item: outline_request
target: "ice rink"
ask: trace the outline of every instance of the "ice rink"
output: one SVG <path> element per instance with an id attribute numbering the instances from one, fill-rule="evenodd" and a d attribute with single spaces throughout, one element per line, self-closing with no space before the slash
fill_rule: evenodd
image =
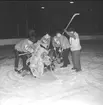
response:
<path id="1" fill-rule="evenodd" d="M 47 72 L 40 78 L 36 79 L 31 76 L 28 76 L 22 77 L 14 71 L 14 61 L 13 46 L 6 46 L 0 47 L 0 105 L 49 105 L 64 105 L 62 104 L 69 105 L 103 105 L 103 43 L 99 41 L 82 41 L 81 44 L 82 45 L 81 58 L 82 72 L 77 73 L 73 71 L 71 71 L 72 64 L 66 68 L 57 70 L 53 73 L 49 72 Z"/>

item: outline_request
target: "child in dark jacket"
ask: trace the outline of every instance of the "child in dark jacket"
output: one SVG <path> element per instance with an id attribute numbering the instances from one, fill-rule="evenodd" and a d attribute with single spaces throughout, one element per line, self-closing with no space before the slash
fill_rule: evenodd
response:
<path id="1" fill-rule="evenodd" d="M 35 36 L 36 35 L 35 30 L 30 30 L 29 33 L 29 38 L 27 39 L 22 40 L 16 44 L 14 50 L 15 48 L 15 71 L 18 72 L 20 72 L 24 70 L 28 70 L 29 69 L 27 65 L 26 66 L 26 61 L 28 58 L 29 57 L 23 53 L 28 53 L 29 54 L 33 52 L 33 45 L 35 42 L 36 41 Z M 19 62 L 19 58 L 21 58 L 23 62 L 23 68 L 19 71 L 18 68 Z M 24 54 L 24 55 L 19 56 L 21 55 L 18 54 Z"/>

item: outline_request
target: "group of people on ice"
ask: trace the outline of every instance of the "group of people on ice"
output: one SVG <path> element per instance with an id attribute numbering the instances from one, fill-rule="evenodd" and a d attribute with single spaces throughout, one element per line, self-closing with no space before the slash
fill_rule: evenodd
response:
<path id="1" fill-rule="evenodd" d="M 55 70 L 57 65 L 62 63 L 63 65 L 59 66 L 61 67 L 59 68 L 66 67 L 70 64 L 69 57 L 70 51 L 71 53 L 73 67 L 72 69 L 76 71 L 76 72 L 81 71 L 80 55 L 81 49 L 79 34 L 73 29 L 71 28 L 67 30 L 64 30 L 64 33 L 58 32 L 56 32 L 54 36 L 52 36 L 48 34 L 44 35 L 44 36 L 37 40 L 36 37 L 37 36 L 35 30 L 29 30 L 28 35 L 29 38 L 25 39 L 22 40 L 15 45 L 15 71 L 19 73 L 21 73 L 25 71 L 27 73 L 31 73 L 34 77 L 38 77 L 44 74 L 46 70 Z M 23 68 L 19 70 L 18 68 L 19 62 L 19 58 L 21 58 L 23 62 Z"/>

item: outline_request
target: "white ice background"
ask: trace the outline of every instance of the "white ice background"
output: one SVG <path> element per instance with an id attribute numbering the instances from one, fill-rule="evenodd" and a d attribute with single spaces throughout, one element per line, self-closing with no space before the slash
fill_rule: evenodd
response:
<path id="1" fill-rule="evenodd" d="M 71 69 L 72 65 L 71 65 L 64 69 L 58 69 L 54 72 L 47 72 L 40 78 L 36 79 L 31 76 L 27 76 L 23 77 L 15 72 L 14 71 L 14 58 L 10 59 L 7 58 L 0 61 L 0 105 L 64 105 L 62 104 L 69 105 L 103 105 L 103 53 L 101 52 L 97 53 L 89 52 L 82 52 L 81 54 L 81 58 L 82 72 L 80 72 L 76 73 L 75 71 L 71 71 Z"/>

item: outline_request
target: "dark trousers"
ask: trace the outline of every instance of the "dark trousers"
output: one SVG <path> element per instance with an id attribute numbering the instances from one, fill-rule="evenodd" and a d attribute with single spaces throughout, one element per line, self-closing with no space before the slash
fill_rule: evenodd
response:
<path id="1" fill-rule="evenodd" d="M 49 55 L 51 57 L 53 57 L 58 58 L 56 57 L 60 58 L 61 56 L 60 51 L 59 53 L 59 48 L 56 48 L 56 50 L 52 49 L 50 50 Z"/>
<path id="2" fill-rule="evenodd" d="M 14 51 L 15 53 L 15 68 L 18 68 L 19 62 L 20 57 L 21 58 L 23 63 L 23 67 L 22 70 L 28 70 L 28 66 L 26 64 L 26 60 L 28 59 L 27 55 L 23 55 L 19 56 L 19 54 L 21 54 L 25 52 L 20 52 L 16 50 Z"/>
<path id="3" fill-rule="evenodd" d="M 80 71 L 81 69 L 80 56 L 80 50 L 76 50 L 78 51 L 72 51 L 72 56 L 73 68 L 77 70 L 75 71 Z"/>
<path id="4" fill-rule="evenodd" d="M 64 62 L 64 66 L 68 66 L 66 65 L 70 64 L 69 58 L 68 58 L 70 50 L 68 49 L 64 49 L 62 53 L 63 60 Z"/>

